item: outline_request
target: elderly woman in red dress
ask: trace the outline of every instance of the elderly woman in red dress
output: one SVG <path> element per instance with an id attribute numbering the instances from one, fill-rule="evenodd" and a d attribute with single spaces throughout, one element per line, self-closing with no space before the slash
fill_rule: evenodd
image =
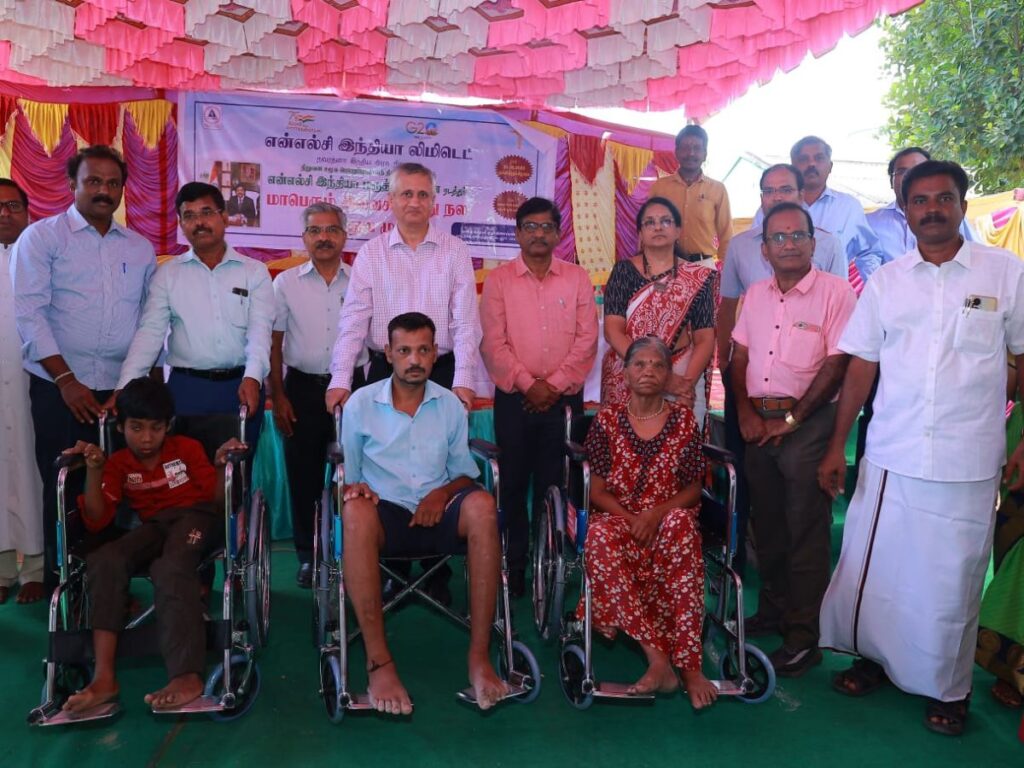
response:
<path id="1" fill-rule="evenodd" d="M 694 709 L 709 706 L 717 698 L 717 689 L 701 673 L 704 576 L 698 518 L 704 463 L 697 423 L 689 407 L 663 397 L 671 368 L 671 351 L 656 337 L 641 337 L 630 345 L 624 359 L 624 374 L 629 396 L 623 403 L 603 408 L 596 416 L 585 442 L 592 472 L 591 501 L 592 514 L 586 540 L 586 569 L 591 584 L 593 624 L 602 634 L 611 638 L 619 628 L 639 643 L 646 656 L 649 669 L 630 689 L 635 693 L 670 692 L 678 689 L 677 667 Z"/>

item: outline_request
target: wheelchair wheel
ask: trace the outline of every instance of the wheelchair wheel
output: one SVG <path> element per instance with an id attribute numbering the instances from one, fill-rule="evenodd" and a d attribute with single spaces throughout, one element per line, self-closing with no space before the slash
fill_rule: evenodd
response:
<path id="1" fill-rule="evenodd" d="M 235 720 L 245 715 L 253 706 L 261 688 L 261 677 L 258 664 L 244 654 L 232 654 L 231 659 L 231 679 L 235 696 L 235 706 L 231 709 L 209 713 L 210 718 L 216 721 L 225 722 Z M 209 676 L 203 694 L 219 698 L 225 694 L 223 683 L 223 661 L 214 668 Z"/>
<path id="2" fill-rule="evenodd" d="M 254 647 L 261 648 L 267 644 L 270 624 L 270 604 L 271 586 L 270 581 L 271 553 L 268 511 L 262 493 L 257 491 L 253 495 L 248 522 L 247 553 L 246 571 L 247 577 L 245 604 L 246 617 L 249 625 L 250 641 Z"/>
<path id="3" fill-rule="evenodd" d="M 530 703 L 538 697 L 541 689 L 541 676 L 539 664 L 531 650 L 523 643 L 515 640 L 512 645 L 513 667 L 514 671 L 531 679 L 532 685 L 527 693 L 514 699 L 516 702 L 524 704 Z M 498 647 L 495 654 L 496 658 L 496 668 L 500 677 L 507 682 L 511 677 L 503 647 Z"/>
<path id="4" fill-rule="evenodd" d="M 766 701 L 773 695 L 776 685 L 776 675 L 773 665 L 765 653 L 759 647 L 747 642 L 743 647 L 747 677 L 754 683 L 754 688 L 748 693 L 742 694 L 737 697 L 746 703 L 757 704 Z M 720 661 L 719 667 L 721 679 L 733 680 L 741 684 L 737 659 L 738 648 L 735 642 L 730 642 Z"/>
<path id="5" fill-rule="evenodd" d="M 573 707 L 582 710 L 589 708 L 593 703 L 593 694 L 583 692 L 583 683 L 586 675 L 585 656 L 583 649 L 575 644 L 570 644 L 563 647 L 560 656 L 560 683 L 565 697 Z"/>
<path id="6" fill-rule="evenodd" d="M 539 635 L 545 640 L 549 640 L 553 634 L 560 632 L 564 598 L 566 566 L 563 551 L 565 528 L 565 509 L 561 490 L 555 486 L 551 486 L 546 493 L 543 507 L 537 517 L 534 543 L 533 596 L 534 620 Z"/>
<path id="7" fill-rule="evenodd" d="M 330 620 L 330 606 L 332 595 L 330 573 L 330 564 L 332 560 L 330 529 L 330 519 L 331 511 L 329 491 L 325 489 L 315 510 L 313 533 L 313 569 L 314 573 L 312 626 L 314 646 L 318 648 L 331 643 L 325 636 Z"/>
<path id="8" fill-rule="evenodd" d="M 320 655 L 320 695 L 325 706 L 328 719 L 333 723 L 341 722 L 345 713 L 345 708 L 341 702 L 342 678 L 339 659 L 337 654 L 332 651 Z"/>

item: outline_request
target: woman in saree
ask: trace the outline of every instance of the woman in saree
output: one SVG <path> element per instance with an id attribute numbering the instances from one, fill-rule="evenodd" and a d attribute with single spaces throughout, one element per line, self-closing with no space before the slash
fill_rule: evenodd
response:
<path id="1" fill-rule="evenodd" d="M 717 272 L 699 264 L 685 261 L 679 246 L 681 215 L 673 203 L 665 198 L 652 197 L 642 205 L 635 219 L 641 247 L 636 255 L 615 264 L 604 291 L 604 333 L 610 347 L 602 363 L 602 406 L 621 404 L 629 397 L 623 378 L 623 360 L 629 345 L 636 339 L 650 335 L 660 338 L 672 352 L 672 369 L 666 385 L 665 396 L 680 401 L 694 411 L 698 424 L 703 424 L 711 382 L 710 369 L 715 343 L 715 327 L 718 285 Z"/>
<path id="2" fill-rule="evenodd" d="M 592 509 L 585 546 L 594 630 L 611 639 L 619 629 L 640 643 L 649 667 L 630 689 L 633 693 L 669 693 L 678 689 L 677 669 L 694 709 L 710 706 L 717 698 L 717 689 L 701 672 L 704 574 L 698 516 L 705 465 L 697 424 L 689 407 L 664 397 L 671 364 L 670 349 L 657 337 L 642 337 L 630 345 L 625 355 L 624 377 L 627 393 L 626 401 L 600 409 L 585 440 L 591 471 L 590 501 Z M 582 618 L 585 607 L 582 599 L 576 615 Z"/>

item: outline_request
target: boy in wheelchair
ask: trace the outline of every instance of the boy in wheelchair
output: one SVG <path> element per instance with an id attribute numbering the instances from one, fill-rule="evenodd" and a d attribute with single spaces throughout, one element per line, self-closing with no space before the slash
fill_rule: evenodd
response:
<path id="1" fill-rule="evenodd" d="M 80 714 L 117 698 L 120 690 L 114 671 L 119 631 L 126 625 L 130 578 L 147 570 L 152 581 L 160 645 L 170 681 L 164 688 L 145 696 L 145 702 L 157 710 L 182 707 L 203 693 L 203 671 L 206 645 L 202 591 L 198 567 L 222 538 L 223 520 L 218 512 L 224 496 L 223 470 L 228 452 L 246 448 L 235 437 L 217 448 L 213 467 L 199 441 L 168 433 L 175 411 L 172 396 L 164 384 L 145 377 L 130 381 L 116 398 L 117 428 L 128 446 L 107 457 L 98 445 L 80 441 L 65 454 L 82 454 L 87 470 L 81 518 L 87 530 L 95 535 L 113 524 L 119 504 L 126 503 L 142 522 L 132 530 L 90 552 L 86 565 L 96 670 L 89 685 L 68 699 L 63 709 Z"/>
<path id="2" fill-rule="evenodd" d="M 346 404 L 342 427 L 346 481 L 343 512 L 344 581 L 365 642 L 370 704 L 381 713 L 409 715 L 413 704 L 397 673 L 384 633 L 379 557 L 413 557 L 468 552 L 471 629 L 467 671 L 477 705 L 486 710 L 510 693 L 487 657 L 498 586 L 501 554 L 495 499 L 472 480 L 480 473 L 468 450 L 468 421 L 461 402 L 449 391 L 427 380 L 437 355 L 434 324 L 428 316 L 413 312 L 397 316 L 389 323 L 386 356 L 393 366 L 392 377 L 358 390 Z"/>

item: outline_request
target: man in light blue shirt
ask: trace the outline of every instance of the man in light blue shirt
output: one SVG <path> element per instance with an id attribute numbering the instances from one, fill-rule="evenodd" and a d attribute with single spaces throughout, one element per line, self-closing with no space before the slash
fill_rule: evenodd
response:
<path id="1" fill-rule="evenodd" d="M 262 381 L 269 371 L 271 332 L 277 306 L 268 270 L 262 263 L 238 253 L 223 239 L 227 223 L 224 199 L 218 187 L 199 182 L 184 184 L 175 201 L 182 230 L 193 248 L 159 267 L 153 280 L 138 329 L 120 372 L 117 389 L 148 372 L 155 365 L 167 338 L 166 362 L 172 369 L 167 383 L 174 396 L 179 416 L 237 413 L 240 404 L 246 406 L 251 417 L 246 429 L 246 442 L 255 448 L 263 415 Z"/>
<path id="2" fill-rule="evenodd" d="M 116 222 L 113 217 L 122 199 L 128 168 L 119 154 L 107 146 L 97 145 L 81 150 L 67 163 L 74 201 L 66 212 L 38 221 L 24 230 L 14 248 L 10 268 L 14 294 L 16 323 L 22 342 L 23 367 L 28 371 L 36 457 L 44 483 L 45 586 L 56 585 L 56 478 L 52 467 L 55 457 L 78 440 L 96 441 L 95 419 L 111 400 L 118 373 L 136 329 L 149 282 L 157 265 L 153 248 L 146 239 Z"/>
<path id="3" fill-rule="evenodd" d="M 852 196 L 829 188 L 825 185 L 832 169 L 832 148 L 822 139 L 815 136 L 806 136 L 798 141 L 791 150 L 791 162 L 803 174 L 804 182 L 803 200 L 811 215 L 816 232 L 820 229 L 829 232 L 839 239 L 849 261 L 855 264 L 862 280 L 866 282 L 882 261 L 882 255 L 877 238 L 867 221 L 861 204 Z"/>
<path id="4" fill-rule="evenodd" d="M 919 164 L 931 159 L 930 153 L 921 147 L 908 147 L 897 152 L 889 162 L 887 171 L 896 199 L 889 204 L 867 214 L 867 220 L 880 242 L 883 263 L 891 261 L 916 248 L 917 240 L 909 228 L 905 212 L 906 205 L 902 193 L 902 183 L 904 176 L 910 169 Z M 965 241 L 972 241 L 976 239 L 965 217 L 961 223 L 959 231 Z"/>
<path id="5" fill-rule="evenodd" d="M 497 515 L 494 498 L 472 481 L 480 474 L 468 450 L 468 417 L 457 395 L 428 380 L 437 354 L 434 322 L 422 313 L 412 312 L 393 317 L 388 326 L 388 341 L 384 351 L 394 371 L 390 377 L 357 390 L 346 402 L 342 430 L 347 485 L 344 492 L 344 579 L 365 642 L 370 703 L 380 712 L 405 716 L 412 712 L 412 702 L 399 677 L 384 635 L 379 558 L 453 554 L 468 550 L 471 629 L 468 670 L 477 705 L 487 710 L 509 692 L 489 661 L 488 647 L 496 600 L 500 561 Z"/>

